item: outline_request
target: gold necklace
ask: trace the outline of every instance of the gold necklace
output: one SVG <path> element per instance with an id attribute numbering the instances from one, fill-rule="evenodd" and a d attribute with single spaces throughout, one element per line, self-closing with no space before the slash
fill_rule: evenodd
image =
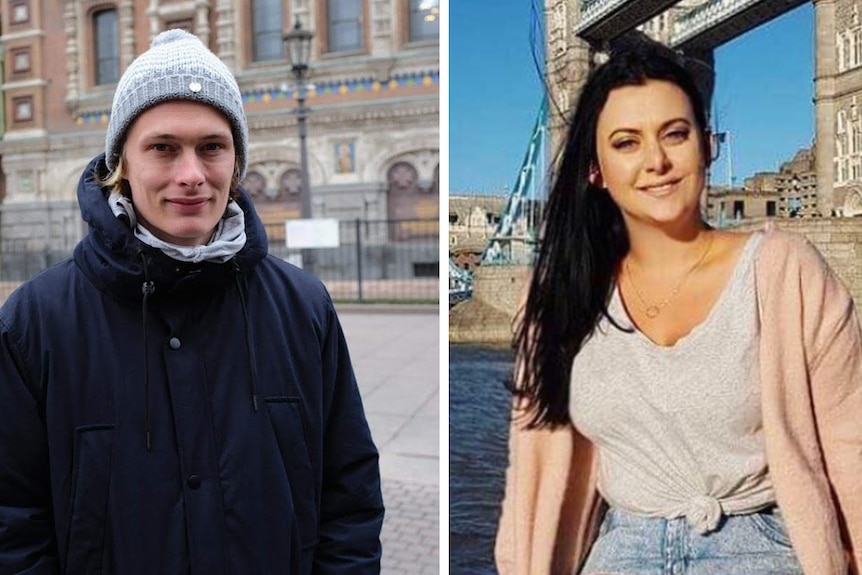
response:
<path id="1" fill-rule="evenodd" d="M 657 303 L 649 303 L 646 299 L 644 295 L 637 286 L 634 280 L 630 265 L 628 259 L 624 263 L 625 271 L 632 286 L 642 305 L 645 314 L 649 319 L 653 319 L 658 316 L 661 312 L 678 293 L 687 279 L 701 264 L 705 259 L 711 248 L 714 239 L 714 235 L 710 234 L 709 242 L 705 250 L 699 258 L 688 270 L 682 277 L 666 298 Z"/>

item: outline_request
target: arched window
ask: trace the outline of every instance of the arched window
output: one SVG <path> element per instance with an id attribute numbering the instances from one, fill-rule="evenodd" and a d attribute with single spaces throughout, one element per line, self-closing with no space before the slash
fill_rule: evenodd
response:
<path id="1" fill-rule="evenodd" d="M 417 170 L 410 163 L 404 162 L 398 162 L 391 167 L 389 171 L 389 178 L 390 189 L 399 193 L 407 193 L 415 191 L 418 178 Z"/>
<path id="2" fill-rule="evenodd" d="M 390 221 L 389 230 L 389 239 L 397 241 L 408 240 L 411 236 L 410 228 L 413 224 L 409 220 L 415 219 L 415 207 L 418 185 L 418 173 L 414 166 L 407 162 L 402 161 L 396 163 L 389 168 L 387 175 L 388 217 Z"/>
<path id="3" fill-rule="evenodd" d="M 276 60 L 284 58 L 283 41 L 282 37 L 284 17 L 282 0 L 253 0 L 252 5 L 253 51 L 253 61 L 265 61 Z"/>
<path id="4" fill-rule="evenodd" d="M 848 30 L 846 33 L 847 43 L 845 47 L 847 51 L 847 57 L 846 68 L 851 69 L 856 66 L 855 59 L 855 38 L 851 31 Z"/>
<path id="5" fill-rule="evenodd" d="M 95 67 L 94 72 L 94 80 L 96 85 L 103 85 L 116 83 L 119 78 L 119 49 L 117 12 L 114 8 L 94 13 L 93 18 Z"/>
<path id="6" fill-rule="evenodd" d="M 862 213 L 862 195 L 859 190 L 853 190 L 847 197 L 845 203 L 844 216 L 851 217 L 859 217 Z"/>
<path id="7" fill-rule="evenodd" d="M 280 188 L 277 198 L 279 204 L 288 218 L 297 218 L 302 217 L 302 182 L 301 171 L 296 168 L 289 168 L 282 173 L 279 180 L 280 184 Z"/>
<path id="8" fill-rule="evenodd" d="M 407 161 L 398 161 L 391 166 L 387 173 L 387 192 L 388 216 L 391 221 L 389 235 L 390 239 L 397 241 L 427 238 L 439 233 L 439 197 L 431 194 L 429 189 L 434 187 L 432 181 L 421 181 L 417 170 L 413 164 Z"/>
<path id="9" fill-rule="evenodd" d="M 301 170 L 294 168 L 292 168 L 285 171 L 282 175 L 280 182 L 281 186 L 280 195 L 283 197 L 291 197 L 298 196 L 302 191 L 302 183 Z"/>
<path id="10" fill-rule="evenodd" d="M 409 39 L 411 42 L 422 41 L 436 41 L 439 37 L 439 0 L 409 0 Z"/>
<path id="11" fill-rule="evenodd" d="M 246 192 L 255 200 L 263 197 L 265 192 L 266 182 L 264 176 L 259 173 L 251 170 L 246 176 L 241 183 Z"/>
<path id="12" fill-rule="evenodd" d="M 327 52 L 352 51 L 363 50 L 363 0 L 327 0 Z"/>
<path id="13" fill-rule="evenodd" d="M 841 72 L 844 70 L 844 60 L 843 36 L 842 34 L 838 34 L 836 43 L 837 57 L 837 63 L 838 71 Z"/>

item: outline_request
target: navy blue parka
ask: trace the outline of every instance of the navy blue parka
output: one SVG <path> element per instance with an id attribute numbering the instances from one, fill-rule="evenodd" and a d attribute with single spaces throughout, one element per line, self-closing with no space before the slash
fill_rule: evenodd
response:
<path id="1" fill-rule="evenodd" d="M 329 297 L 319 280 L 268 254 L 264 228 L 244 192 L 237 200 L 245 214 L 247 242 L 241 252 L 225 264 L 179 262 L 141 243 L 122 220 L 115 218 L 93 174 L 106 169 L 102 155 L 87 167 L 78 186 L 78 200 L 89 231 L 70 259 L 43 272 L 20 287 L 0 310 L 0 573 L 51 574 L 191 575 L 249 574 L 379 574 L 382 506 L 377 452 L 371 438 L 341 328 Z"/>

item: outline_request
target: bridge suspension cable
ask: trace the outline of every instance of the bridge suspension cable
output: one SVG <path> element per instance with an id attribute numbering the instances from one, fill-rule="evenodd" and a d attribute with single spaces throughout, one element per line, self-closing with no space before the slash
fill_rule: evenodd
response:
<path id="1" fill-rule="evenodd" d="M 532 263 L 533 253 L 536 246 L 542 208 L 545 196 L 545 180 L 548 148 L 547 103 L 543 98 L 534 126 L 526 153 L 496 229 L 481 257 L 481 265 L 503 265 L 515 263 Z"/>

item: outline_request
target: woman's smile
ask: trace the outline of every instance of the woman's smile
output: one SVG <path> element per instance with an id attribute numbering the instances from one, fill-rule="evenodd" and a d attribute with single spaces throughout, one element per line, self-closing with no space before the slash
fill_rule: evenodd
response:
<path id="1" fill-rule="evenodd" d="M 681 181 L 677 179 L 667 182 L 652 185 L 638 186 L 638 190 L 648 195 L 655 197 L 663 197 L 671 194 L 675 191 L 677 184 Z"/>

